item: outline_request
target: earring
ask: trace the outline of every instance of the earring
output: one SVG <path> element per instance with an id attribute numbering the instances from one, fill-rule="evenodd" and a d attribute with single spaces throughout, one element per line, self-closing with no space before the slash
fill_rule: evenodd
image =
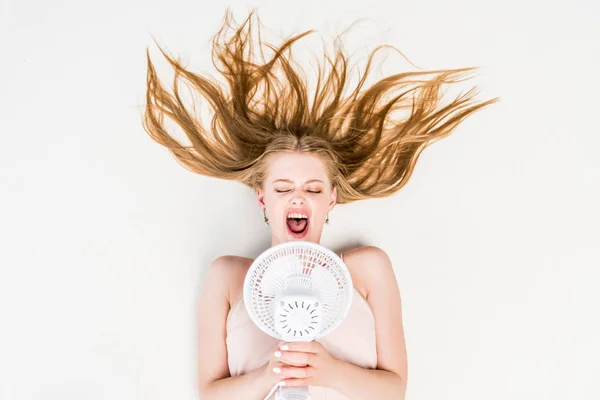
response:
<path id="1" fill-rule="evenodd" d="M 327 213 L 327 217 L 325 223 L 328 224 L 329 224 L 329 216 Z"/>
<path id="2" fill-rule="evenodd" d="M 266 209 L 263 209 L 264 218 L 264 222 L 268 225 L 269 224 L 268 220 L 269 221 L 267 217 L 266 216 Z"/>

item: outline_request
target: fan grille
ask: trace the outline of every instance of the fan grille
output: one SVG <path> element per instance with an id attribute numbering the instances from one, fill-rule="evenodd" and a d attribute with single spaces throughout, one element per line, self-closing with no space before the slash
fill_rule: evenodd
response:
<path id="1" fill-rule="evenodd" d="M 275 329 L 274 316 L 274 300 L 281 296 L 285 289 L 286 294 L 295 291 L 299 294 L 313 294 L 321 301 L 322 309 L 322 319 L 321 330 L 316 337 L 323 336 L 335 328 L 343 320 L 349 309 L 353 292 L 352 280 L 348 270 L 341 259 L 333 252 L 322 246 L 311 242 L 296 241 L 281 244 L 268 249 L 257 258 L 250 268 L 246 276 L 244 288 L 244 299 L 249 315 L 258 326 L 266 333 L 274 337 L 282 338 Z"/>

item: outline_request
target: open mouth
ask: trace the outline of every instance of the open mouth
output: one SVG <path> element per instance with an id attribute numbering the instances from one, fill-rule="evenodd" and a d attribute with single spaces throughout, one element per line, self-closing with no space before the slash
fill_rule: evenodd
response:
<path id="1" fill-rule="evenodd" d="M 308 233 L 309 227 L 309 220 L 307 216 L 294 215 L 287 218 L 286 223 L 289 233 L 295 238 L 303 238 Z"/>

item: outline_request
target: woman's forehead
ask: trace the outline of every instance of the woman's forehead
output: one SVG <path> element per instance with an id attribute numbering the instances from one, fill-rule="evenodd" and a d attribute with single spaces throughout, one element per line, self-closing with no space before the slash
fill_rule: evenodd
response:
<path id="1" fill-rule="evenodd" d="M 285 154 L 274 156 L 269 164 L 268 175 L 269 180 L 274 181 L 290 181 L 295 182 L 319 181 L 324 182 L 328 180 L 325 164 L 316 156 L 308 154 L 299 154 L 294 153 L 290 154 Z"/>
<path id="2" fill-rule="evenodd" d="M 294 183 L 296 182 L 292 179 L 286 178 L 282 178 L 278 179 L 275 179 L 273 183 L 279 183 L 277 182 L 286 183 Z M 304 183 L 326 183 L 323 181 L 324 180 L 311 178 L 304 181 Z"/>

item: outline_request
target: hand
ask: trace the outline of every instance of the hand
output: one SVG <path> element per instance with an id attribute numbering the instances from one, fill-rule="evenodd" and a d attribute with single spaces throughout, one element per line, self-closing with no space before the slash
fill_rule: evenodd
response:
<path id="1" fill-rule="evenodd" d="M 271 352 L 271 356 L 267 365 L 266 365 L 261 368 L 262 372 L 263 381 L 265 381 L 266 385 L 270 387 L 281 381 L 281 377 L 276 373 L 272 370 L 276 367 L 280 368 L 281 362 L 280 358 L 275 356 L 275 354 L 281 353 L 280 347 L 287 342 L 280 341 L 277 345 Z"/>
<path id="2" fill-rule="evenodd" d="M 279 351 L 274 352 L 273 358 L 278 361 L 273 363 L 269 362 L 272 373 L 284 382 L 284 387 L 315 386 L 333 387 L 338 380 L 340 372 L 341 361 L 333 357 L 319 342 L 312 341 L 310 342 L 288 342 L 282 343 Z M 279 368 L 273 372 L 272 368 Z"/>

